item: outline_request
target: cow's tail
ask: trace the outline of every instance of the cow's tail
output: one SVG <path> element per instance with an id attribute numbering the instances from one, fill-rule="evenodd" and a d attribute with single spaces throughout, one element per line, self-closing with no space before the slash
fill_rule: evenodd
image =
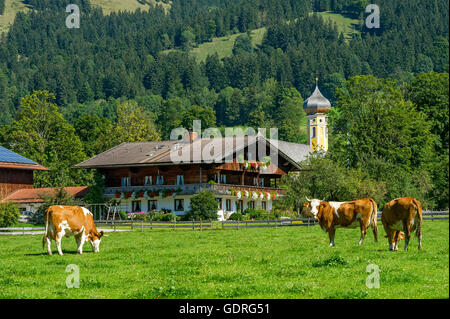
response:
<path id="1" fill-rule="evenodd" d="M 49 209 L 48 208 L 44 215 L 45 229 L 45 231 L 43 239 L 43 250 L 45 247 L 45 243 L 47 242 L 48 236 L 49 213 Z"/>
<path id="2" fill-rule="evenodd" d="M 378 242 L 378 226 L 377 222 L 378 220 L 377 213 L 378 215 L 378 210 L 376 202 L 371 198 L 370 197 L 371 206 L 372 204 L 371 222 L 371 226 L 373 231 L 375 242 Z"/>
<path id="3" fill-rule="evenodd" d="M 417 237 L 421 236 L 421 229 L 423 218 L 422 211 L 422 207 L 421 203 L 414 198 L 413 197 L 412 204 L 416 211 L 416 216 L 418 216 L 418 222 L 416 226 L 416 235 Z"/>

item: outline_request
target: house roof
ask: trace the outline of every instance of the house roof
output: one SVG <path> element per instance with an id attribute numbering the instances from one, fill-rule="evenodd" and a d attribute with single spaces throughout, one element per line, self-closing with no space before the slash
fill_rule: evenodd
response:
<path id="1" fill-rule="evenodd" d="M 29 159 L 12 151 L 0 146 L 0 168 L 26 169 L 37 170 L 48 170 L 48 169 Z"/>
<path id="2" fill-rule="evenodd" d="M 256 136 L 229 137 L 217 138 L 200 138 L 195 140 L 191 143 L 177 140 L 154 142 L 123 143 L 111 149 L 81 163 L 77 164 L 75 168 L 98 168 L 115 167 L 138 166 L 149 166 L 165 164 L 169 165 L 174 163 L 175 158 L 178 162 L 199 163 L 215 162 L 219 163 L 244 147 L 256 142 L 266 142 L 276 147 L 280 154 L 296 168 L 300 169 L 298 162 L 304 160 L 309 153 L 309 146 L 307 145 L 267 139 L 260 135 Z M 204 155 L 201 159 L 197 157 L 200 153 Z"/>
<path id="3" fill-rule="evenodd" d="M 28 203 L 40 203 L 44 202 L 43 196 L 51 196 L 55 194 L 56 190 L 55 188 L 35 188 L 33 189 L 20 189 L 15 191 L 2 200 L 2 202 Z M 89 191 L 89 186 L 81 186 L 79 187 L 66 187 L 64 188 L 69 194 L 75 198 L 83 198 Z"/>

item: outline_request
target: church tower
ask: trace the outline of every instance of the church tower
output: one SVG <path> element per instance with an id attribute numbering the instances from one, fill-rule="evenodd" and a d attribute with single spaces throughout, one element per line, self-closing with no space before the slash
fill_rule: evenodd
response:
<path id="1" fill-rule="evenodd" d="M 307 139 L 312 151 L 322 151 L 327 152 L 328 148 L 328 118 L 327 113 L 331 108 L 331 102 L 322 95 L 318 87 L 318 80 L 316 77 L 316 87 L 313 93 L 304 103 L 304 109 L 307 115 Z"/>

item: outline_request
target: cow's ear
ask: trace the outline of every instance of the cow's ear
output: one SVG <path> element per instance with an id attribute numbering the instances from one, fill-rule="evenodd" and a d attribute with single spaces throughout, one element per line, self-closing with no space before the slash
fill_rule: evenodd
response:
<path id="1" fill-rule="evenodd" d="M 99 239 L 100 238 L 104 236 L 104 231 L 100 231 L 98 235 Z"/>

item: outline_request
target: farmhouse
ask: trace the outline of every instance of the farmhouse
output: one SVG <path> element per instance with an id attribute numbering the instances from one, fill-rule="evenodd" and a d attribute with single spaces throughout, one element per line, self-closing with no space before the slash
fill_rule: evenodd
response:
<path id="1" fill-rule="evenodd" d="M 128 212 L 136 212 L 166 209 L 183 216 L 189 209 L 191 197 L 202 190 L 212 191 L 216 196 L 219 218 L 222 219 L 234 212 L 241 211 L 247 208 L 259 208 L 271 211 L 273 200 L 282 195 L 281 178 L 292 171 L 300 171 L 301 167 L 298 163 L 304 160 L 312 151 L 327 150 L 327 112 L 330 108 L 330 103 L 320 92 L 316 83 L 316 89 L 310 98 L 305 101 L 304 108 L 308 115 L 308 144 L 300 144 L 265 138 L 260 134 L 253 136 L 231 136 L 211 138 L 200 138 L 196 132 L 184 132 L 181 140 L 176 140 L 134 143 L 123 143 L 75 166 L 76 168 L 95 169 L 104 177 L 105 187 L 104 197 L 121 199 L 119 209 Z"/>
<path id="2" fill-rule="evenodd" d="M 281 177 L 292 171 L 301 170 L 298 162 L 306 158 L 310 150 L 308 145 L 266 139 L 260 135 L 256 136 L 228 137 L 210 139 L 197 137 L 196 133 L 186 133 L 182 140 L 175 140 L 156 142 L 124 143 L 77 165 L 78 168 L 97 169 L 104 177 L 106 187 L 104 197 L 121 199 L 120 209 L 133 212 L 167 209 L 179 215 L 184 214 L 189 208 L 191 197 L 202 190 L 210 190 L 216 195 L 220 217 L 250 207 L 271 210 L 272 200 L 283 193 L 280 183 Z M 204 158 L 196 159 L 196 154 L 204 154 L 213 149 L 221 151 L 214 161 L 209 161 Z M 263 148 L 270 156 L 258 157 Z M 174 156 L 181 160 L 174 163 Z M 176 156 L 188 154 L 185 158 Z"/>
<path id="3" fill-rule="evenodd" d="M 19 189 L 33 189 L 33 172 L 36 170 L 48 170 L 48 169 L 31 160 L 28 159 L 12 151 L 0 146 L 0 201 L 10 194 Z"/>

